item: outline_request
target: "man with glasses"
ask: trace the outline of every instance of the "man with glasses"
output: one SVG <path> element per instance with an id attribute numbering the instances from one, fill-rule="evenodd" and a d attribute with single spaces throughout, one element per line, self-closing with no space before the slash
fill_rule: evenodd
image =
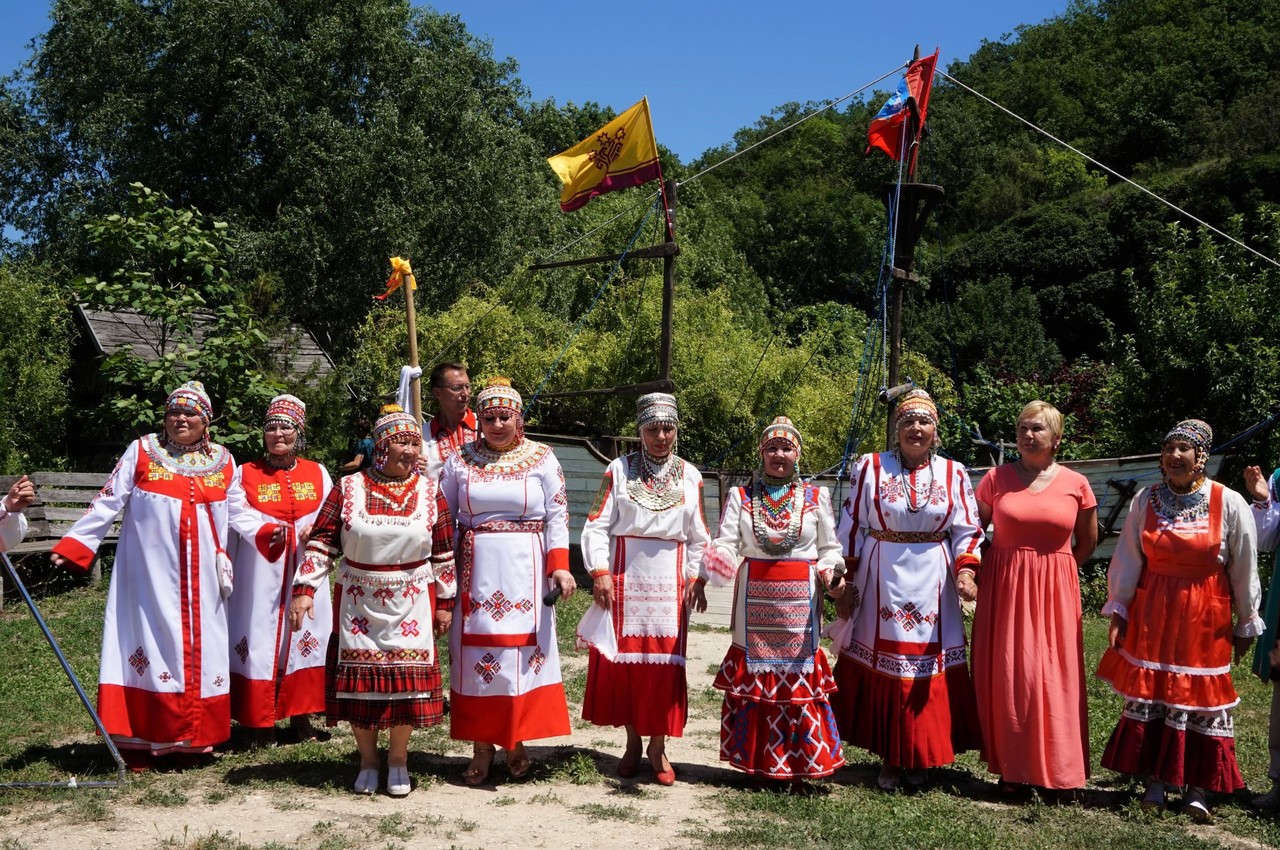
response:
<path id="1" fill-rule="evenodd" d="M 425 474 L 438 480 L 446 460 L 460 449 L 462 445 L 475 439 L 477 435 L 477 421 L 474 413 L 469 407 L 471 392 L 470 379 L 466 366 L 456 362 L 443 362 L 435 366 L 430 375 L 430 389 L 439 410 L 425 428 L 422 457 L 425 464 Z"/>

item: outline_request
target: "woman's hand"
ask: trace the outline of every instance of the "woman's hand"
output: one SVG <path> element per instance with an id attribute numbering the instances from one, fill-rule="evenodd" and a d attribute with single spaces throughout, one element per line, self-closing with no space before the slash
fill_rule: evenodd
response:
<path id="1" fill-rule="evenodd" d="M 1267 501 L 1269 497 L 1266 480 L 1259 466 L 1247 466 L 1244 471 L 1244 479 L 1246 492 L 1257 502 Z"/>
<path id="2" fill-rule="evenodd" d="M 567 599 L 573 594 L 576 589 L 576 584 L 570 572 L 566 570 L 554 570 L 551 575 L 551 579 L 560 591 L 561 599 Z"/>
<path id="3" fill-rule="evenodd" d="M 36 495 L 34 485 L 27 475 L 22 475 L 9 489 L 3 500 L 3 508 L 10 513 L 17 513 L 34 503 Z"/>
<path id="4" fill-rule="evenodd" d="M 613 593 L 612 580 L 610 574 L 605 573 L 593 578 L 593 602 L 607 612 L 611 610 L 613 602 Z"/>
<path id="5" fill-rule="evenodd" d="M 313 529 L 313 525 L 307 525 L 300 529 L 297 536 L 297 548 L 300 550 L 304 549 L 309 541 L 310 535 Z"/>
<path id="6" fill-rule="evenodd" d="M 961 600 L 968 602 L 972 602 L 977 599 L 978 589 L 973 573 L 965 571 L 960 573 L 956 579 L 956 586 L 958 594 Z"/>
<path id="7" fill-rule="evenodd" d="M 1108 632 L 1108 636 L 1109 646 L 1113 649 L 1119 649 L 1124 640 L 1127 629 L 1127 619 L 1116 613 L 1111 614 L 1111 621 Z"/>
<path id="8" fill-rule="evenodd" d="M 445 610 L 437 609 L 434 615 L 434 634 L 438 637 L 449 631 L 452 621 L 452 610 Z"/>
<path id="9" fill-rule="evenodd" d="M 692 580 L 686 586 L 684 603 L 698 613 L 704 613 L 707 609 L 707 602 L 704 582 L 697 580 Z"/>
<path id="10" fill-rule="evenodd" d="M 64 568 L 70 563 L 64 556 L 56 553 L 50 553 L 50 560 L 53 565 L 57 567 Z"/>
<path id="11" fill-rule="evenodd" d="M 269 545 L 273 548 L 283 546 L 285 542 L 287 533 L 287 526 L 283 524 L 276 524 L 269 541 Z"/>
<path id="12" fill-rule="evenodd" d="M 312 597 L 305 595 L 294 596 L 290 604 L 289 618 L 291 628 L 294 632 L 301 628 L 306 617 L 314 618 L 313 601 Z"/>

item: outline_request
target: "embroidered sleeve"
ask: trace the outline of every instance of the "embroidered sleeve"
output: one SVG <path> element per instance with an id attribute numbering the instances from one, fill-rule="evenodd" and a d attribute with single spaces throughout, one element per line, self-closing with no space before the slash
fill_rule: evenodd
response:
<path id="1" fill-rule="evenodd" d="M 688 466 L 696 483 L 696 505 L 686 505 L 686 561 L 684 567 L 686 580 L 693 580 L 700 575 L 701 563 L 710 543 L 710 535 L 705 521 L 704 506 L 704 487 L 701 475 L 696 469 Z"/>
<path id="2" fill-rule="evenodd" d="M 816 569 L 826 585 L 830 586 L 835 574 L 844 572 L 843 550 L 836 529 L 829 491 L 822 487 L 816 487 L 817 497 L 817 509 L 815 513 L 817 524 L 817 558 Z"/>
<path id="3" fill-rule="evenodd" d="M 1101 612 L 1105 616 L 1118 614 L 1127 620 L 1129 616 L 1127 605 L 1132 601 L 1145 563 L 1145 557 L 1141 548 L 1141 533 L 1149 506 L 1150 490 L 1150 486 L 1138 492 L 1131 501 L 1129 511 L 1108 568 L 1108 599 Z"/>
<path id="4" fill-rule="evenodd" d="M 135 486 L 141 441 L 135 440 L 128 447 L 100 492 L 94 499 L 87 511 L 55 546 L 52 551 L 65 558 L 80 571 L 88 570 L 103 539 L 110 529 L 116 517 L 125 507 Z"/>
<path id="5" fill-rule="evenodd" d="M 442 610 L 451 610 L 457 590 L 456 573 L 454 555 L 454 523 L 446 500 L 442 494 L 436 493 L 436 520 L 432 528 L 432 549 L 431 560 L 433 564 L 436 580 L 436 591 L 437 607 Z"/>
<path id="6" fill-rule="evenodd" d="M 718 587 L 734 582 L 746 543 L 742 540 L 740 530 L 744 496 L 743 488 L 734 488 L 724 503 L 719 530 L 716 538 L 705 550 L 700 568 L 699 579 Z"/>
<path id="7" fill-rule="evenodd" d="M 342 504 L 349 486 L 344 482 L 330 491 L 317 515 L 303 560 L 295 575 L 295 585 L 304 585 L 318 588 L 333 567 L 340 551 L 342 523 Z"/>
<path id="8" fill-rule="evenodd" d="M 977 568 L 980 559 L 979 548 L 983 538 L 983 532 L 979 525 L 979 519 L 976 501 L 969 477 L 962 465 L 949 461 L 945 461 L 954 483 L 958 498 L 952 512 L 951 525 L 949 530 L 954 561 L 953 570 Z"/>
<path id="9" fill-rule="evenodd" d="M 569 543 L 567 490 L 563 471 L 553 452 L 549 450 L 540 468 L 544 499 L 545 516 L 544 535 L 546 543 L 546 572 L 548 576 L 556 570 L 569 570 Z"/>
<path id="10" fill-rule="evenodd" d="M 616 500 L 611 493 L 614 487 L 614 471 L 619 462 L 612 461 L 604 474 L 593 505 L 584 525 L 580 538 L 582 554 L 586 570 L 593 578 L 610 572 L 611 533 L 616 516 Z"/>

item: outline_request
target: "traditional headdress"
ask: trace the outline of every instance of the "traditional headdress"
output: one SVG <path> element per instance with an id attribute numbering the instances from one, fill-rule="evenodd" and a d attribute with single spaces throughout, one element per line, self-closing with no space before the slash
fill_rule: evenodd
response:
<path id="1" fill-rule="evenodd" d="M 938 422 L 938 413 L 937 408 L 931 397 L 925 390 L 917 388 L 905 393 L 899 397 L 894 414 L 894 427 L 895 431 L 900 420 L 909 415 L 928 418 L 935 426 Z"/>
<path id="2" fill-rule="evenodd" d="M 1197 475 L 1204 471 L 1213 440 L 1213 432 L 1211 426 L 1202 420 L 1196 419 L 1188 419 L 1180 422 L 1166 434 L 1162 442 L 1162 446 L 1176 439 L 1185 440 L 1194 447 L 1196 460 L 1194 470 Z"/>
<path id="3" fill-rule="evenodd" d="M 504 409 L 513 410 L 518 414 L 522 413 L 523 404 L 521 395 L 512 387 L 509 379 L 501 376 L 494 376 L 487 381 L 484 389 L 478 394 L 476 402 L 476 410 L 477 414 L 489 409 Z"/>
<path id="4" fill-rule="evenodd" d="M 800 433 L 789 418 L 785 416 L 778 416 L 773 421 L 762 433 L 760 443 L 761 450 L 774 442 L 782 442 L 793 446 L 799 455 L 802 450 L 802 439 Z"/>
<path id="5" fill-rule="evenodd" d="M 202 383 L 194 380 L 185 383 L 172 391 L 165 402 L 165 411 L 176 410 L 197 413 L 207 426 L 211 422 L 213 413 L 210 399 Z"/>
<path id="6" fill-rule="evenodd" d="M 263 428 L 273 423 L 281 423 L 293 426 L 298 432 L 297 440 L 294 444 L 294 453 L 301 451 L 305 446 L 305 428 L 306 404 L 293 395 L 283 394 L 272 399 L 267 409 Z"/>
<path id="7" fill-rule="evenodd" d="M 657 392 L 643 395 L 637 400 L 637 428 L 641 429 L 651 423 L 667 424 L 678 427 L 679 423 L 678 410 L 675 397 L 670 394 Z"/>
<path id="8" fill-rule="evenodd" d="M 413 415 L 406 412 L 399 404 L 386 404 L 380 410 L 380 415 L 373 427 L 374 453 L 373 465 L 380 470 L 386 462 L 389 444 L 394 437 L 404 434 L 412 435 L 420 444 L 422 439 L 422 430 Z"/>

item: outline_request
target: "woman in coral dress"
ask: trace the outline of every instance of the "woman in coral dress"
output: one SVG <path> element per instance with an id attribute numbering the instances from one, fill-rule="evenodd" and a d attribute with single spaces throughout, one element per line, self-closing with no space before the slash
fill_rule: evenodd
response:
<path id="1" fill-rule="evenodd" d="M 1232 708 L 1240 701 L 1231 678 L 1232 653 L 1238 661 L 1265 627 L 1259 614 L 1260 588 L 1256 562 L 1256 528 L 1249 506 L 1241 495 L 1204 476 L 1213 430 L 1201 420 L 1184 420 L 1167 433 L 1160 453 L 1164 481 L 1141 490 L 1134 498 L 1108 571 L 1108 599 L 1102 614 L 1111 616 L 1108 648 L 1096 673 L 1124 698 L 1124 709 L 1101 760 L 1104 767 L 1147 779 L 1143 808 L 1164 806 L 1167 785 L 1186 787 L 1181 810 L 1195 821 L 1209 820 L 1206 791 L 1232 793 L 1244 785 L 1235 754 Z"/>
<path id="2" fill-rule="evenodd" d="M 637 421 L 642 443 L 640 450 L 614 460 L 607 469 L 595 503 L 582 532 L 582 549 L 586 568 L 593 579 L 595 604 L 610 614 L 619 652 L 610 660 L 593 647 L 590 657 L 582 717 L 599 726 L 624 726 L 628 744 L 616 770 L 621 777 L 635 777 L 641 756 L 642 736 L 650 737 L 647 754 L 658 783 L 671 786 L 676 775 L 665 755 L 666 736 L 681 737 L 687 717 L 687 684 L 684 664 L 689 612 L 684 603 L 687 585 L 698 577 L 703 552 L 709 540 L 702 509 L 703 481 L 697 469 L 674 454 L 679 416 L 674 396 L 662 392 L 641 396 L 637 404 Z"/>
<path id="3" fill-rule="evenodd" d="M 720 759 L 757 778 L 795 783 L 828 776 L 844 764 L 840 735 L 827 697 L 836 687 L 824 652 L 818 645 L 823 590 L 839 584 L 843 564 L 828 491 L 800 480 L 795 468 L 802 448 L 800 433 L 787 417 L 778 417 L 764 430 L 760 445 L 761 466 L 749 486 L 733 488 L 724 505 L 718 535 L 704 555 L 702 577 L 694 583 L 690 594 L 696 605 L 705 607 L 704 583 L 736 580 L 732 624 L 732 643 L 712 684 L 723 693 Z"/>
<path id="4" fill-rule="evenodd" d="M 1085 477 L 1056 463 L 1054 457 L 1062 436 L 1062 414 L 1047 402 L 1033 401 L 1022 410 L 1016 425 L 1019 460 L 990 470 L 975 492 L 982 525 L 994 522 L 994 536 L 976 577 L 971 569 L 961 569 L 956 585 L 962 598 L 979 600 L 973 627 L 972 668 L 984 754 L 990 771 L 999 775 L 1003 794 L 1018 794 L 1024 785 L 1057 790 L 1083 787 L 1089 772 L 1087 708 L 1078 568 L 1091 554 L 1097 542 L 1096 500 Z"/>

